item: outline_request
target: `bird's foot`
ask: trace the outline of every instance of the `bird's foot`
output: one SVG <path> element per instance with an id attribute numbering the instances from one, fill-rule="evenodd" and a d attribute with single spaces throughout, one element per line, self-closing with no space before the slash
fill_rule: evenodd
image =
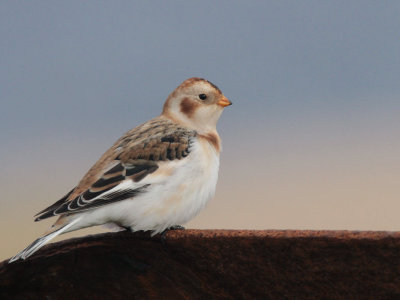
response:
<path id="1" fill-rule="evenodd" d="M 183 226 L 179 225 L 174 225 L 164 230 L 161 234 L 160 239 L 163 246 L 165 246 L 166 242 L 166 236 L 167 232 L 171 231 L 172 230 L 185 230 L 185 228 Z"/>
<path id="2" fill-rule="evenodd" d="M 122 229 L 123 227 L 126 231 L 130 232 L 133 232 L 131 228 L 132 227 L 126 227 L 122 226 Z"/>
<path id="3" fill-rule="evenodd" d="M 135 230 L 130 227 L 123 227 L 125 230 L 125 232 L 132 234 L 133 237 L 136 238 L 144 240 L 150 240 L 154 239 L 152 237 L 151 231 L 137 230 Z"/>
<path id="4" fill-rule="evenodd" d="M 166 230 L 185 230 L 185 227 L 180 225 L 175 225 L 170 227 Z"/>

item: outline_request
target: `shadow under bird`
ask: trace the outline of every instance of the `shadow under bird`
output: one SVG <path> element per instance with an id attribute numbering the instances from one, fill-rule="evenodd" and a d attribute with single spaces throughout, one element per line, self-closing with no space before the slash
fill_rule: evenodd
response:
<path id="1" fill-rule="evenodd" d="M 59 200 L 36 215 L 35 222 L 54 216 L 60 216 L 50 230 L 8 261 L 11 262 L 29 257 L 52 239 L 61 234 L 96 225 L 109 224 L 135 231 L 152 231 L 153 235 L 164 231 L 171 227 L 186 223 L 199 213 L 214 195 L 218 176 L 221 141 L 216 129 L 217 123 L 224 108 L 232 104 L 223 94 L 217 86 L 202 78 L 191 78 L 186 80 L 171 93 L 165 102 L 161 115 L 129 131 L 111 146 L 69 193 Z"/>

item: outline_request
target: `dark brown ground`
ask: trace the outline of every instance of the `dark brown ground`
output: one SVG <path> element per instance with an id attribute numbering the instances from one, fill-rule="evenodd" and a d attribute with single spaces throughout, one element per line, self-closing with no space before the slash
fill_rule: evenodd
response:
<path id="1" fill-rule="evenodd" d="M 0 263 L 0 299 L 209 299 L 400 299 L 400 233 L 327 231 L 240 231 L 218 230 L 186 230 L 169 232 L 164 246 L 157 237 L 150 239 L 147 234 L 134 234 L 126 232 L 101 234 L 52 244 L 42 249 L 28 260 L 10 264 Z"/>

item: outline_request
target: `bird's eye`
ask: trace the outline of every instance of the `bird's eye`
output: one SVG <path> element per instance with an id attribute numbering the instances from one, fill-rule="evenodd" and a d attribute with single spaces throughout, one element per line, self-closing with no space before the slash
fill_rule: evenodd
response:
<path id="1" fill-rule="evenodd" d="M 207 97 L 207 95 L 205 94 L 199 94 L 199 98 L 202 100 L 205 100 Z"/>

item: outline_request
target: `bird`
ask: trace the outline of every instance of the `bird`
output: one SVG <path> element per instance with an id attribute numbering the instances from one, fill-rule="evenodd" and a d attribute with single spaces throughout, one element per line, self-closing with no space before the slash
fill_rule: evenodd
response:
<path id="1" fill-rule="evenodd" d="M 27 247 L 9 260 L 10 263 L 19 260 L 25 260 L 58 235 L 88 227 L 107 224 L 132 231 L 150 231 L 152 236 L 188 222 L 197 215 L 214 196 L 218 177 L 221 142 L 216 126 L 224 108 L 232 104 L 216 85 L 203 78 L 193 77 L 184 81 L 167 97 L 160 115 L 128 131 L 111 146 L 89 170 L 74 188 L 58 201 L 36 214 L 35 222 L 58 215 L 58 218 L 51 228 Z"/>

